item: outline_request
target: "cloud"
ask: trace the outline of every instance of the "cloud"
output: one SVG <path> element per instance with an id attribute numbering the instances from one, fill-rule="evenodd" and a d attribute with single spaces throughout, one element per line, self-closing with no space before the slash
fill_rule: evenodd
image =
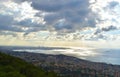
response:
<path id="1" fill-rule="evenodd" d="M 53 0 L 49 1 L 49 0 L 15 0 L 10 0 L 6 2 L 4 1 L 2 1 L 1 5 L 2 9 L 0 9 L 1 12 L 2 10 L 1 14 L 4 14 L 8 16 L 8 17 L 11 16 L 12 18 L 9 24 L 9 28 L 7 24 L 6 26 L 8 29 L 12 27 L 14 29 L 12 26 L 16 27 L 14 28 L 19 28 L 15 31 L 24 32 L 27 34 L 30 32 L 36 32 L 41 30 L 45 30 L 54 31 L 58 32 L 58 34 L 62 32 L 60 31 L 67 32 L 74 32 L 74 31 L 82 29 L 86 27 L 95 27 L 96 22 L 95 21 L 94 15 L 89 8 L 89 1 L 87 0 L 68 0 L 70 1 L 60 0 L 57 1 Z M 61 21 L 63 19 L 66 21 Z M 4 21 L 5 23 L 8 21 Z M 3 29 L 2 26 L 1 29 Z M 7 5 L 8 4 L 10 5 Z"/>
<path id="2" fill-rule="evenodd" d="M 44 13 L 44 20 L 46 21 L 46 25 L 47 27 L 45 28 L 50 28 L 47 26 L 51 26 L 51 28 L 59 32 L 59 31 L 66 30 L 65 32 L 69 32 L 71 29 L 71 32 L 87 27 L 95 27 L 97 25 L 102 25 L 107 26 L 114 25 L 116 24 L 112 23 L 108 25 L 105 23 L 104 22 L 108 21 L 108 16 L 106 17 L 103 16 L 103 12 L 104 13 L 108 11 L 109 12 L 110 10 L 108 9 L 115 7 L 119 4 L 117 1 L 108 0 L 103 3 L 104 2 L 99 0 L 97 1 L 93 0 L 87 1 L 89 0 L 73 0 L 75 1 L 71 0 L 67 1 L 61 0 L 56 1 L 54 0 L 48 1 L 50 0 L 28 0 L 32 2 L 31 5 L 34 9 L 39 10 L 40 12 L 37 13 L 36 16 L 40 16 L 39 17 Z M 62 19 L 65 19 L 65 21 L 58 22 Z M 101 11 L 103 11 L 102 15 L 98 15 L 102 12 Z M 92 6 L 96 5 L 98 6 L 96 7 L 92 7 Z M 109 18 L 109 20 L 112 20 L 112 18 Z M 104 5 L 99 5 L 102 3 Z M 43 12 L 41 15 L 41 10 L 42 12 L 43 10 Z M 96 14 L 92 13 L 95 12 L 96 12 Z M 111 16 L 110 13 L 109 16 Z M 100 10 L 100 13 L 97 12 L 99 12 Z M 97 21 L 98 23 L 95 22 Z M 91 9 L 90 8 L 91 5 Z M 31 25 L 33 25 L 32 23 Z M 48 14 L 45 14 L 46 13 Z"/>
<path id="3" fill-rule="evenodd" d="M 62 31 L 60 30 L 64 31 L 63 30 L 65 31 L 66 29 L 66 32 L 72 29 L 73 27 L 71 24 L 67 23 L 65 19 L 61 19 L 57 21 L 54 25 L 56 31 Z"/>
<path id="4" fill-rule="evenodd" d="M 12 16 L 8 15 L 4 15 L 0 14 L 0 22 L 1 20 L 0 27 L 1 32 L 2 31 L 6 30 L 4 31 L 9 31 L 22 32 L 22 29 L 16 26 L 14 26 L 15 22 L 14 23 L 14 18 Z"/>
<path id="5" fill-rule="evenodd" d="M 78 6 L 85 6 L 85 8 L 88 4 L 88 1 L 86 0 L 85 1 L 79 0 L 73 0 L 75 1 L 71 0 L 67 1 L 69 0 L 64 1 L 66 0 L 57 0 L 59 1 L 53 0 L 32 0 L 32 6 L 36 9 L 45 11 L 50 12 L 54 12 L 61 11 L 67 9 L 71 9 L 69 8 L 74 9 L 76 7 L 82 8 Z M 86 6 L 84 5 L 86 2 Z"/>
<path id="6" fill-rule="evenodd" d="M 27 1 L 25 0 L 10 0 L 16 2 L 17 3 L 21 3 Z M 28 0 L 28 1 L 29 1 L 30 0 Z"/>
<path id="7" fill-rule="evenodd" d="M 112 33 L 108 35 L 104 35 L 107 33 L 113 31 L 118 31 L 116 30 L 120 29 L 120 22 L 119 24 L 120 17 L 119 19 L 120 15 L 120 9 L 119 11 L 120 7 L 120 1 L 118 0 L 104 0 L 106 1 L 102 0 L 98 0 L 94 1 L 96 0 L 90 0 L 92 1 L 90 7 L 92 11 L 93 12 L 95 13 L 97 17 L 96 20 L 96 28 L 94 30 L 93 35 L 92 37 L 96 36 L 98 38 L 96 39 L 110 40 L 112 35 L 112 38 L 117 37 L 112 34 Z"/>
<path id="8" fill-rule="evenodd" d="M 1 29 L 4 28 L 2 29 L 7 29 L 8 25 L 12 25 L 13 21 L 12 23 L 13 19 L 13 17 L 8 15 L 0 15 L 0 20 L 1 22 L 0 26 L 1 26 L 0 30 Z M 6 26 L 7 26 L 7 27 L 6 28 Z"/>
<path id="9" fill-rule="evenodd" d="M 10 36 L 16 37 L 18 35 L 16 33 L 5 31 L 0 31 L 0 37 L 1 35 L 5 36 L 12 35 Z"/>
<path id="10" fill-rule="evenodd" d="M 120 1 L 118 0 L 113 0 L 115 1 L 111 0 L 107 0 L 105 1 L 101 0 L 97 0 L 95 3 L 90 5 L 91 10 L 96 14 L 98 18 L 96 19 L 97 23 L 96 26 L 100 27 L 104 26 L 103 27 L 111 26 L 110 25 L 117 27 L 119 27 L 120 26 L 119 19 L 120 21 L 119 15 L 120 17 L 120 9 L 119 11 L 120 7 L 119 9 L 120 5 L 120 3 L 119 5 Z"/>
<path id="11" fill-rule="evenodd" d="M 102 32 L 108 32 L 106 31 L 116 30 L 118 28 L 116 27 L 111 25 L 111 26 L 99 28 L 97 29 L 96 30 L 94 34 L 98 34 Z"/>
<path id="12" fill-rule="evenodd" d="M 32 3 L 30 2 L 23 2 L 23 0 L 21 2 L 21 4 L 19 4 L 12 1 L 14 0 L 10 0 L 6 2 L 4 1 L 3 0 L 1 4 L 0 2 L 0 8 L 1 6 L 0 13 L 0 21 L 3 23 L 0 23 L 0 29 L 1 31 L 5 30 L 6 31 L 21 32 L 28 33 L 32 32 L 36 32 L 40 30 L 42 30 L 43 26 L 45 23 L 43 18 L 41 17 L 36 17 L 35 15 L 38 11 L 33 9 L 30 4 Z"/>
<path id="13" fill-rule="evenodd" d="M 84 0 L 56 0 L 58 1 L 52 0 L 34 0 L 34 1 L 32 0 L 32 4 L 31 4 L 33 8 L 38 10 L 40 11 L 47 12 L 48 14 L 44 16 L 44 20 L 46 21 L 46 25 L 54 25 L 51 27 L 55 28 L 55 30 L 59 32 L 59 30 L 63 30 L 64 31 L 65 29 L 72 32 L 75 30 L 77 30 L 87 27 L 95 27 L 96 21 L 95 23 L 94 15 L 89 8 L 89 1 L 87 0 L 82 1 Z M 57 22 L 62 19 L 64 19 L 66 20 L 62 22 L 61 20 L 61 24 L 64 26 L 59 26 L 61 25 L 57 23 L 56 25 L 56 21 Z"/>
<path id="14" fill-rule="evenodd" d="M 88 39 L 92 40 L 96 40 L 100 38 L 105 39 L 110 37 L 103 34 L 106 32 L 107 32 L 120 29 L 120 21 L 119 23 L 120 17 L 120 1 L 118 0 L 104 0 L 106 1 L 100 0 L 56 0 L 18 0 L 7 0 L 3 1 L 0 1 L 0 21 L 3 23 L 0 23 L 0 31 L 6 31 L 1 33 L 7 35 L 12 35 L 11 31 L 12 32 L 14 33 L 16 32 L 23 33 L 23 38 L 27 37 L 30 33 L 35 32 L 46 31 L 51 32 L 51 35 L 49 37 L 57 39 L 66 40 L 66 39 L 71 40 L 84 40 Z M 83 30 L 87 30 L 86 34 L 82 34 Z M 91 32 L 90 31 L 89 33 L 90 29 L 92 29 Z M 56 33 L 54 36 L 54 32 Z M 48 37 L 47 35 L 46 38 Z"/>
<path id="15" fill-rule="evenodd" d="M 109 3 L 108 7 L 112 9 L 118 5 L 119 5 L 119 2 L 115 1 L 113 1 Z"/>
<path id="16" fill-rule="evenodd" d="M 114 26 L 110 26 L 106 28 L 102 28 L 102 31 L 108 31 L 118 29 Z"/>

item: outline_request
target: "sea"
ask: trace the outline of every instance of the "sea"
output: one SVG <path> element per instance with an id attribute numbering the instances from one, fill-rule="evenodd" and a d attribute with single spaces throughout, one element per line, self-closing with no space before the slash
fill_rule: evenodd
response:
<path id="1" fill-rule="evenodd" d="M 36 53 L 51 54 L 56 55 L 61 54 L 65 55 L 72 56 L 82 59 L 91 61 L 96 62 L 103 62 L 109 64 L 120 65 L 120 49 L 116 49 L 104 48 L 93 48 L 79 47 L 69 47 L 69 48 L 55 47 L 51 48 L 53 47 L 48 48 L 50 47 L 42 47 L 32 48 L 26 47 L 28 48 L 21 48 L 23 49 L 17 48 L 18 49 L 13 49 L 14 52 L 31 52 Z"/>

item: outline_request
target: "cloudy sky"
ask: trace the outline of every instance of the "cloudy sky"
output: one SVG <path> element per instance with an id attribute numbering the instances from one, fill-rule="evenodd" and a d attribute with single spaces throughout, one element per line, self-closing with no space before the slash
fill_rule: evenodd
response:
<path id="1" fill-rule="evenodd" d="M 120 1 L 118 0 L 0 0 L 0 45 L 19 45 L 42 46 L 40 45 L 49 46 L 81 46 L 100 47 L 120 47 L 119 41 L 120 39 Z"/>

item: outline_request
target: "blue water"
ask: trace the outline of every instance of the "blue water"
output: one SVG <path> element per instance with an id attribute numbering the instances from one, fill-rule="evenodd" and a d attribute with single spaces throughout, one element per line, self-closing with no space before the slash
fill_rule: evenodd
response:
<path id="1" fill-rule="evenodd" d="M 78 58 L 87 60 L 95 62 L 102 62 L 110 64 L 113 64 L 120 65 L 120 49 L 94 49 L 80 48 L 81 49 L 77 48 L 79 49 L 70 48 L 66 49 L 63 49 L 59 48 L 61 49 L 57 48 L 57 49 L 54 48 L 51 50 L 52 49 L 48 50 L 50 49 L 46 50 L 44 48 L 44 50 L 40 48 L 41 49 L 37 48 L 39 49 L 23 49 L 25 50 L 21 49 L 23 50 L 18 49 L 14 51 L 19 51 L 19 52 L 23 51 L 30 52 L 40 53 L 51 54 L 61 54 L 77 57 Z"/>
<path id="2" fill-rule="evenodd" d="M 95 51 L 99 53 L 99 54 L 95 56 L 89 56 L 85 59 L 92 61 L 99 62 L 104 62 L 110 64 L 115 64 L 120 65 L 120 49 L 99 49 Z"/>

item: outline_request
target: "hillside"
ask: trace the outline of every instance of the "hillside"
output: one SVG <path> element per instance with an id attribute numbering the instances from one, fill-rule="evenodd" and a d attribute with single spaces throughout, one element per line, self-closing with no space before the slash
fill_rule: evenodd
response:
<path id="1" fill-rule="evenodd" d="M 33 66 L 33 65 L 26 62 L 21 59 L 14 57 L 1 53 L 0 54 L 0 77 L 57 77 L 55 73 L 51 72 L 46 72 L 43 70 L 37 67 Z"/>
<path id="2" fill-rule="evenodd" d="M 46 71 L 52 71 L 56 73 L 58 73 L 56 74 L 62 77 L 120 77 L 120 65 L 115 65 L 103 63 L 97 62 L 93 62 L 85 60 L 79 59 L 75 57 L 63 55 L 56 55 L 44 54 L 38 53 L 28 52 L 23 51 L 21 52 L 16 52 L 12 50 L 22 49 L 26 49 L 26 47 L 11 47 L 7 46 L 9 47 L 0 47 L 0 51 L 2 51 L 7 54 L 17 57 L 18 57 L 38 67 L 38 68 L 36 69 L 41 68 Z M 55 48 L 48 48 L 42 47 L 44 48 L 39 48 L 42 49 L 44 51 L 47 49 L 52 51 Z M 27 47 L 27 49 L 37 49 L 35 48 Z M 43 77 L 49 77 L 47 76 L 40 76 Z M 50 77 L 55 77 L 53 76 L 52 76 Z M 4 77 L 3 75 L 2 77 Z M 35 77 L 37 77 L 36 75 Z"/>
<path id="3" fill-rule="evenodd" d="M 59 75 L 63 77 L 120 77 L 120 67 L 119 65 L 115 65 L 103 63 L 92 62 L 84 60 L 69 56 L 61 55 L 51 55 L 43 54 L 35 53 L 19 52 L 10 52 L 9 54 L 19 57 L 35 65 L 36 66 L 40 67 L 47 71 L 53 71 L 57 73 Z"/>

